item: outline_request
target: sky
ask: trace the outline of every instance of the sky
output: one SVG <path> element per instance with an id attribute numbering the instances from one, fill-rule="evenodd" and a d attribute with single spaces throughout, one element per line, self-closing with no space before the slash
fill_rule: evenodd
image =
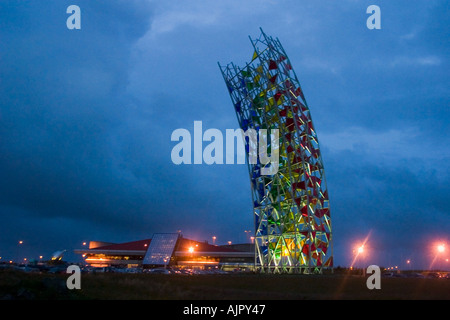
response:
<path id="1" fill-rule="evenodd" d="M 279 38 L 288 55 L 305 93 L 321 147 L 330 199 L 335 265 L 347 266 L 352 262 L 354 246 L 367 237 L 366 254 L 358 263 L 420 268 L 437 267 L 450 268 L 441 255 L 433 264 L 435 243 L 447 243 L 446 256 L 450 252 L 450 122 L 449 31 L 450 11 L 446 1 L 322 0 L 315 1 L 281 0 L 152 1 L 148 0 L 84 1 L 19 1 L 5 0 L 0 2 L 0 254 L 2 260 L 47 257 L 57 250 L 67 250 L 66 259 L 80 259 L 72 251 L 93 240 L 118 243 L 151 238 L 152 233 L 181 231 L 184 236 L 201 241 L 217 236 L 217 244 L 247 242 L 249 230 L 254 230 L 250 184 L 246 165 L 175 165 L 171 160 L 172 132 L 181 127 L 193 133 L 194 121 L 202 121 L 203 128 L 238 129 L 237 118 L 217 63 L 235 62 L 239 66 L 251 60 L 253 50 L 248 37 L 257 38 L 261 27 L 266 34 Z M 380 6 L 381 29 L 368 29 L 366 8 L 373 4 Z M 81 29 L 68 30 L 66 22 L 70 15 L 66 11 L 71 4 L 81 9 Z"/>

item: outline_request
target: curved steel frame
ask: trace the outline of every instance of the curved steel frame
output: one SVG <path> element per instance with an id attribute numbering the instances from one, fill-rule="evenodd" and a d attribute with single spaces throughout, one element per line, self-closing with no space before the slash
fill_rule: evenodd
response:
<path id="1" fill-rule="evenodd" d="M 264 165 L 259 162 L 255 164 L 248 163 L 254 207 L 255 229 L 255 266 L 260 272 L 277 273 L 302 273 L 322 272 L 323 268 L 332 268 L 333 258 L 329 201 L 322 158 L 316 133 L 311 118 L 310 112 L 298 79 L 279 40 L 268 36 L 261 30 L 261 36 L 255 40 L 249 37 L 254 49 L 252 60 L 241 68 L 231 63 L 225 66 L 219 65 L 235 109 L 240 127 L 245 131 L 249 129 L 279 129 L 279 167 L 277 173 L 269 176 L 261 175 L 261 169 Z M 246 141 L 247 158 L 250 142 Z M 268 153 L 271 146 L 268 141 Z"/>

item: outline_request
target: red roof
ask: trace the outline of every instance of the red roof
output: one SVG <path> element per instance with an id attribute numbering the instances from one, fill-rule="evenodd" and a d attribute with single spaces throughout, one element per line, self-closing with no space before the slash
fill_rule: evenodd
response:
<path id="1" fill-rule="evenodd" d="M 175 251 L 188 251 L 190 247 L 193 247 L 196 252 L 239 252 L 239 250 L 232 249 L 225 246 L 219 246 L 197 241 L 184 238 L 180 238 Z M 133 251 L 137 251 L 141 250 L 146 251 L 151 242 L 151 239 L 142 240 L 136 241 L 117 244 L 114 244 L 93 248 L 90 250 L 97 250 L 101 251 L 106 250 L 122 250 L 126 251 L 128 250 Z"/>
<path id="2" fill-rule="evenodd" d="M 136 241 L 123 243 L 119 244 L 115 244 L 98 247 L 91 249 L 92 250 L 101 250 L 99 251 L 106 250 L 127 250 L 134 251 L 141 250 L 146 251 L 151 241 L 151 239 L 144 239 L 146 240 L 142 240 Z"/>

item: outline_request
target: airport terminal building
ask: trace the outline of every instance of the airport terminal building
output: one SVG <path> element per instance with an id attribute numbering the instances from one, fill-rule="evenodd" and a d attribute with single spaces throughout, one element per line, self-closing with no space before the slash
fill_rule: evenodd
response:
<path id="1" fill-rule="evenodd" d="M 205 241 L 201 242 L 185 238 L 180 233 L 156 233 L 149 239 L 116 244 L 96 241 L 90 241 L 89 248 L 83 249 L 76 249 L 74 253 L 81 254 L 87 264 L 93 267 L 142 268 L 146 269 L 154 268 L 169 267 L 199 269 L 219 268 L 226 271 L 238 269 L 241 270 L 254 270 L 254 265 L 255 253 L 253 244 L 223 245 L 213 245 Z"/>

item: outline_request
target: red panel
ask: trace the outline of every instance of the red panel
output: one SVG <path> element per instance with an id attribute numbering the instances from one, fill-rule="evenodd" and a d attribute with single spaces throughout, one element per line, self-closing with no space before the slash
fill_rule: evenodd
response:
<path id="1" fill-rule="evenodd" d="M 269 70 L 272 70 L 277 69 L 277 63 L 275 61 L 271 60 L 269 62 Z"/>
<path id="2" fill-rule="evenodd" d="M 274 76 L 270 78 L 270 82 L 273 84 L 275 84 L 277 78 L 277 74 L 275 75 Z"/>

